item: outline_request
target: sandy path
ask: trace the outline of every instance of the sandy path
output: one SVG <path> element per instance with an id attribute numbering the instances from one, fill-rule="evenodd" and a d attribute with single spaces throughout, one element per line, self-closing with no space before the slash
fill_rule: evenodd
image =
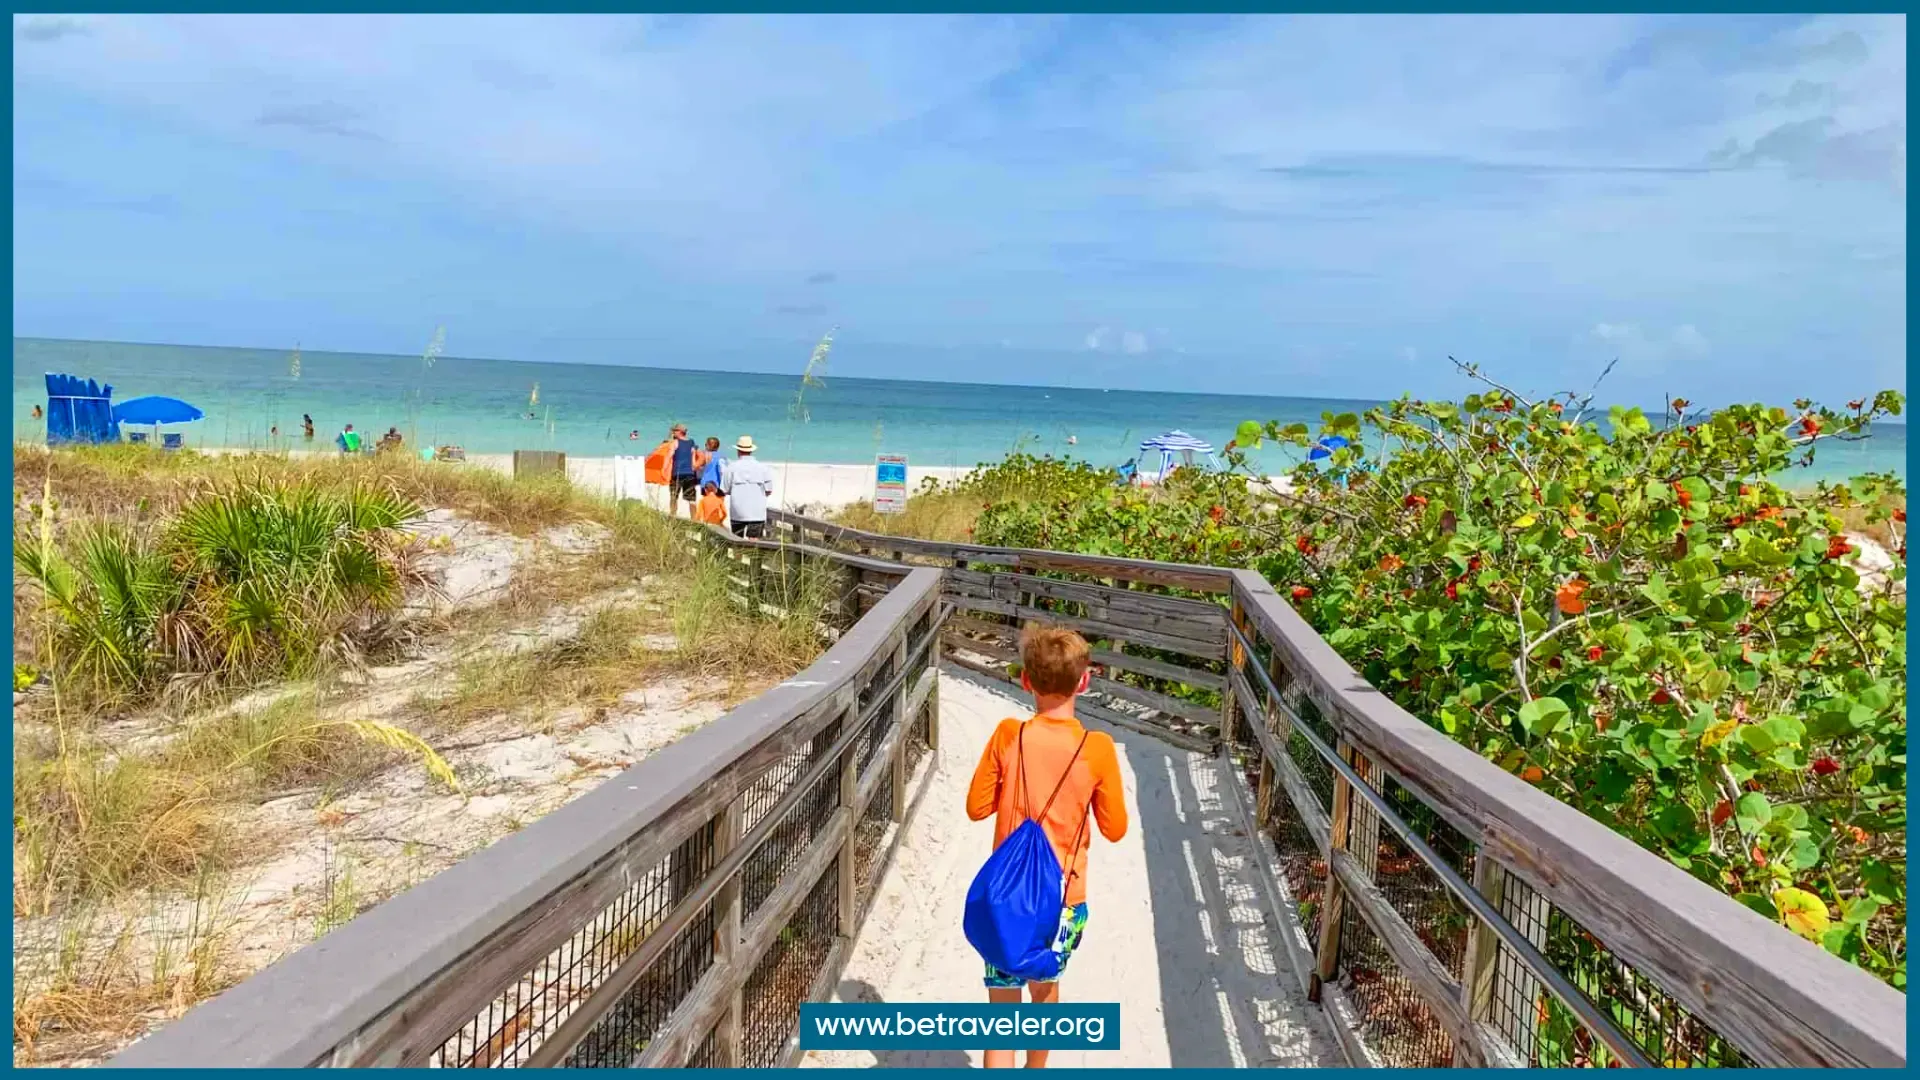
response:
<path id="1" fill-rule="evenodd" d="M 1121 1047 L 1117 1052 L 1055 1051 L 1051 1063 L 1063 1067 L 1312 1067 L 1346 1065 L 1319 1011 L 1304 1001 L 1290 972 L 1280 970 L 1276 924 L 1259 897 L 1246 838 L 1215 759 L 1128 732 L 1114 730 L 1132 823 L 1118 845 L 1096 838 L 1090 859 L 1089 922 L 1085 937 L 1063 978 L 1062 999 L 1121 1003 Z M 911 824 L 847 967 L 835 1000 L 909 1002 L 982 1001 L 981 963 L 960 930 L 965 891 L 991 846 L 992 824 L 966 821 L 964 793 L 978 754 L 1001 717 L 1024 714 L 1027 707 L 978 683 L 948 674 L 941 680 L 941 749 L 925 802 Z M 978 1051 L 808 1052 L 804 1065 L 845 1067 L 978 1066 Z"/>

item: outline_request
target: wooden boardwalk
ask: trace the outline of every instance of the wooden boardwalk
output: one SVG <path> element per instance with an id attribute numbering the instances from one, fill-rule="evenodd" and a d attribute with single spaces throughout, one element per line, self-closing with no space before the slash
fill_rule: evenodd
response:
<path id="1" fill-rule="evenodd" d="M 1067 1067 L 1310 1067 L 1346 1065 L 1320 1010 L 1306 1003 L 1287 958 L 1276 920 L 1259 888 L 1234 784 L 1215 757 L 1184 750 L 1149 736 L 1108 728 L 1117 742 L 1131 820 L 1129 832 L 1118 845 L 1095 837 L 1089 871 L 1089 922 L 1085 938 L 1063 978 L 1063 1000 L 1120 1002 L 1121 1049 L 1107 1052 L 1055 1051 L 1051 1063 Z M 960 930 L 965 892 L 991 846 L 992 824 L 966 820 L 963 797 L 978 755 L 1000 718 L 1027 713 L 1029 706 L 963 676 L 943 674 L 940 687 L 941 750 L 927 758 L 912 790 L 926 786 L 924 800 L 912 817 L 836 991 L 835 1000 L 927 1003 L 984 1000 L 980 961 Z M 810 1052 L 803 1064 L 842 1066 L 978 1066 L 978 1052 Z"/>

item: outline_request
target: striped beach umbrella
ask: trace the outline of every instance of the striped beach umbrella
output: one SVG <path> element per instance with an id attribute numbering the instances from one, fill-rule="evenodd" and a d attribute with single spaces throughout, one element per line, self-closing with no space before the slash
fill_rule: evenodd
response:
<path id="1" fill-rule="evenodd" d="M 1157 451 L 1161 456 L 1160 479 L 1172 470 L 1175 454 L 1181 455 L 1185 465 L 1192 465 L 1196 453 L 1205 453 L 1214 469 L 1220 467 L 1212 445 L 1181 430 L 1173 430 L 1143 441 L 1140 447 L 1143 454 Z"/>

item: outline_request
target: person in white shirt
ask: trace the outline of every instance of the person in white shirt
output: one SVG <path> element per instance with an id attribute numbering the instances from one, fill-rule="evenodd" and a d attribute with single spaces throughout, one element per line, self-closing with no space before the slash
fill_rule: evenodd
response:
<path id="1" fill-rule="evenodd" d="M 737 536 L 758 539 L 765 539 L 767 509 L 773 486 L 773 476 L 769 467 L 754 457 L 756 447 L 752 437 L 743 435 L 736 443 L 737 461 L 722 474 L 721 492 L 727 496 L 731 530 Z"/>

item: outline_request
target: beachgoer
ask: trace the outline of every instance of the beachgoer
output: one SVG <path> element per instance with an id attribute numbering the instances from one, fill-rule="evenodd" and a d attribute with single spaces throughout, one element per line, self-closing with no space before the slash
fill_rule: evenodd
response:
<path id="1" fill-rule="evenodd" d="M 42 406 L 35 404 L 32 409 L 32 418 L 36 420 L 42 419 L 44 414 Z"/>
<path id="2" fill-rule="evenodd" d="M 728 469 L 726 461 L 721 454 L 720 440 L 716 437 L 708 437 L 705 449 L 707 460 L 700 472 L 699 481 L 703 487 L 710 484 L 716 488 L 723 488 L 725 475 Z"/>
<path id="3" fill-rule="evenodd" d="M 698 471 L 694 460 L 695 444 L 688 436 L 685 424 L 675 424 L 670 434 L 673 447 L 671 454 L 671 467 L 669 483 L 669 515 L 677 515 L 677 503 L 684 501 L 691 519 L 698 494 Z"/>
<path id="4" fill-rule="evenodd" d="M 705 482 L 702 486 L 702 496 L 698 505 L 697 520 L 703 524 L 718 526 L 726 523 L 727 517 L 726 503 L 720 493 L 718 485 Z"/>
<path id="5" fill-rule="evenodd" d="M 384 450 L 398 450 L 402 448 L 404 441 L 403 436 L 397 431 L 397 427 L 390 427 L 389 431 L 380 439 L 380 448 Z"/>
<path id="6" fill-rule="evenodd" d="M 311 441 L 315 436 L 315 427 L 314 422 L 310 415 L 303 414 L 303 423 L 304 439 Z"/>
<path id="7" fill-rule="evenodd" d="M 344 426 L 343 430 L 336 438 L 336 443 L 342 454 L 356 454 L 361 452 L 362 446 L 361 436 L 354 429 L 351 423 Z"/>
<path id="8" fill-rule="evenodd" d="M 1086 885 L 1090 816 L 1109 843 L 1125 837 L 1128 821 L 1114 742 L 1108 733 L 1087 731 L 1075 717 L 1074 699 L 1088 688 L 1090 647 L 1078 633 L 1056 626 L 1032 625 L 1020 635 L 1021 686 L 1034 696 L 1036 712 L 1030 719 L 1007 718 L 1001 722 L 986 746 L 970 785 L 965 806 L 971 821 L 996 816 L 995 849 L 1035 813 L 1064 871 L 1066 886 L 1062 916 L 1054 947 L 1061 955 L 1062 971 L 1081 941 L 1087 920 Z M 986 965 L 985 982 L 990 1003 L 1020 1004 L 1023 986 L 1035 1004 L 1059 1001 L 1059 982 L 1025 981 Z M 984 1054 L 987 1068 L 1013 1067 L 1015 1051 L 991 1049 Z M 1028 1068 L 1045 1067 L 1049 1053 L 1045 1050 L 1027 1050 Z M 1119 903 L 1141 904 L 1143 897 L 1117 897 Z"/>
<path id="9" fill-rule="evenodd" d="M 630 431 L 629 437 L 630 441 L 637 441 L 640 437 L 640 433 L 638 429 L 634 429 Z"/>
<path id="10" fill-rule="evenodd" d="M 737 460 L 724 473 L 720 490 L 727 496 L 731 530 L 737 536 L 758 539 L 765 539 L 767 505 L 772 493 L 773 475 L 768 466 L 754 457 L 756 447 L 752 437 L 743 434 L 736 443 Z"/>

